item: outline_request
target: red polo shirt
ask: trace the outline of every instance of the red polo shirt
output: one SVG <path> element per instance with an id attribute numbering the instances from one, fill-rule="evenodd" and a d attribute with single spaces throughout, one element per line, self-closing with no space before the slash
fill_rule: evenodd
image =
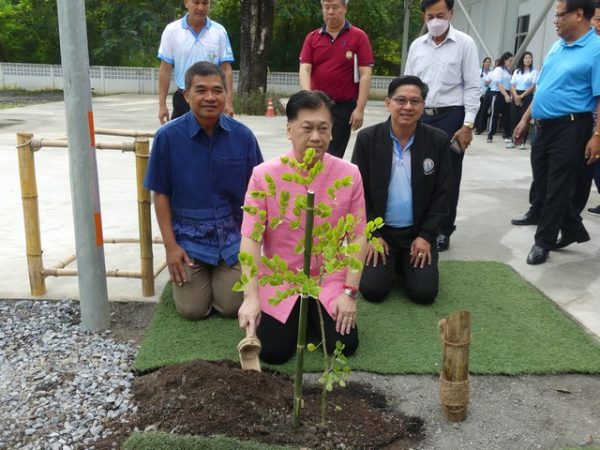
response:
<path id="1" fill-rule="evenodd" d="M 351 25 L 347 20 L 344 27 L 335 39 L 327 32 L 324 26 L 309 33 L 305 39 L 300 56 L 300 63 L 312 64 L 311 77 L 311 89 L 324 91 L 336 102 L 351 100 L 356 100 L 358 96 L 359 84 L 354 82 L 354 55 L 357 55 L 358 66 L 372 66 L 374 62 L 373 52 L 367 35 L 364 31 Z"/>

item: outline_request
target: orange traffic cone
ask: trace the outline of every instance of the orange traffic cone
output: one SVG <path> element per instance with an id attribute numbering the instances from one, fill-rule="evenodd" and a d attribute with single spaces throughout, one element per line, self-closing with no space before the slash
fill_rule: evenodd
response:
<path id="1" fill-rule="evenodd" d="M 265 116 L 268 117 L 274 117 L 275 115 L 275 113 L 273 105 L 272 98 L 269 97 L 268 102 L 268 104 Z"/>

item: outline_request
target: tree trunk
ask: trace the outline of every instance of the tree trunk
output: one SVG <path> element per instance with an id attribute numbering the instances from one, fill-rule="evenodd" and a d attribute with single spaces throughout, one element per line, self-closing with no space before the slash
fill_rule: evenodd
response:
<path id="1" fill-rule="evenodd" d="M 238 86 L 238 93 L 247 94 L 254 91 L 266 92 L 267 84 L 267 66 L 273 33 L 275 0 L 241 0 L 241 14 L 240 67 Z"/>

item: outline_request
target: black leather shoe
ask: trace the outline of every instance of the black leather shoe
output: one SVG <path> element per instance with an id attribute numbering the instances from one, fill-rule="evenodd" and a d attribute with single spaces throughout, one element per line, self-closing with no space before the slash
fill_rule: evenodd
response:
<path id="1" fill-rule="evenodd" d="M 543 264 L 548 259 L 549 251 L 537 245 L 533 245 L 528 255 L 526 260 L 527 264 L 534 265 Z"/>
<path id="2" fill-rule="evenodd" d="M 538 224 L 539 216 L 538 216 L 534 214 L 529 210 L 523 215 L 522 216 L 511 219 L 511 223 L 514 225 L 536 225 Z"/>
<path id="3" fill-rule="evenodd" d="M 590 237 L 588 233 L 584 230 L 585 231 L 577 236 L 562 236 L 558 240 L 556 244 L 556 248 L 559 249 L 566 247 L 571 244 L 576 242 L 577 243 L 581 243 L 589 241 Z"/>
<path id="4" fill-rule="evenodd" d="M 443 234 L 438 234 L 436 238 L 436 244 L 438 252 L 442 252 L 447 250 L 449 247 L 450 240 L 450 236 Z"/>

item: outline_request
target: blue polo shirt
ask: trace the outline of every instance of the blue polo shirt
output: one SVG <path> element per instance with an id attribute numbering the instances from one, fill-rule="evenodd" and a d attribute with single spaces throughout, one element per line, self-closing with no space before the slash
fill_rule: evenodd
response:
<path id="1" fill-rule="evenodd" d="M 226 115 L 222 115 L 211 137 L 202 128 L 191 111 L 166 124 L 158 130 L 154 139 L 144 185 L 147 189 L 169 196 L 174 234 L 177 242 L 191 257 L 215 266 L 222 258 L 230 267 L 237 262 L 241 237 L 240 233 L 243 214 L 242 208 L 247 187 L 253 168 L 264 161 L 257 140 L 249 128 Z"/>
<path id="2" fill-rule="evenodd" d="M 568 44 L 562 39 L 553 44 L 544 61 L 538 80 L 532 108 L 532 118 L 537 119 L 549 119 L 563 116 L 573 113 L 591 112 L 595 109 L 598 95 L 600 97 L 600 39 L 592 27 L 588 32 L 573 43 Z"/>
<path id="3" fill-rule="evenodd" d="M 393 144 L 393 155 L 391 176 L 388 188 L 388 195 L 384 220 L 387 226 L 398 228 L 403 228 L 413 225 L 413 208 L 412 195 L 411 172 L 411 147 L 414 142 L 414 135 L 412 135 L 404 148 L 401 146 L 400 142 L 395 136 L 390 127 L 390 134 Z"/>
<path id="4" fill-rule="evenodd" d="M 158 53 L 158 58 L 174 66 L 174 81 L 180 89 L 185 89 L 185 73 L 190 66 L 199 61 L 207 61 L 219 66 L 225 62 L 233 62 L 234 58 L 230 42 L 225 28 L 218 23 L 207 18 L 205 26 L 197 33 L 189 26 L 187 13 L 184 17 L 168 24 L 163 32 Z"/>

